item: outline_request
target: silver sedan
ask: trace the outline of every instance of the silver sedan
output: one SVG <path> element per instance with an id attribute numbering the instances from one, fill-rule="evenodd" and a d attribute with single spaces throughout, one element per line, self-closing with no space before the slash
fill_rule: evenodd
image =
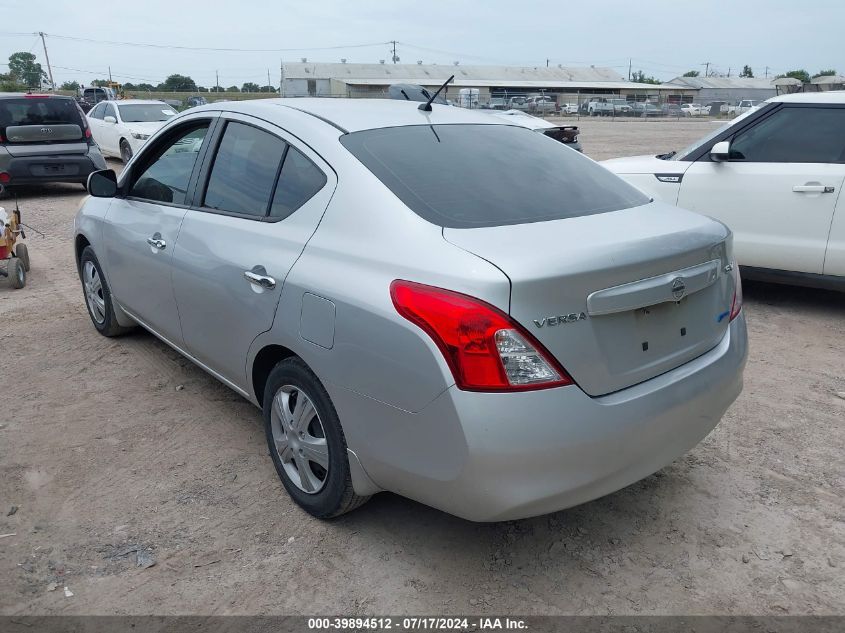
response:
<path id="1" fill-rule="evenodd" d="M 88 197 L 75 220 L 76 256 L 91 322 L 102 335 L 115 336 L 141 325 L 263 410 L 268 449 L 287 493 L 304 509 L 320 518 L 350 511 L 381 490 L 389 490 L 471 520 L 496 521 L 551 512 L 605 495 L 653 473 L 693 447 L 712 430 L 740 391 L 747 348 L 741 289 L 728 228 L 714 220 L 655 202 L 576 151 L 508 121 L 453 107 L 386 100 L 294 99 L 215 104 L 194 108 L 168 121 L 132 159 L 119 178 L 107 169 L 90 176 Z"/>

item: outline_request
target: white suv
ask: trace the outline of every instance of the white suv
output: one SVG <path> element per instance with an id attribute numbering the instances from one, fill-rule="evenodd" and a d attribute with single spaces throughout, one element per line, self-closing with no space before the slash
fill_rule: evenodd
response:
<path id="1" fill-rule="evenodd" d="M 655 198 L 711 216 L 724 222 L 733 230 L 736 257 L 748 277 L 764 278 L 805 285 L 845 288 L 845 196 L 839 195 L 845 183 L 845 92 L 791 94 L 773 98 L 748 111 L 682 151 L 654 156 L 641 156 L 604 161 L 604 166 Z"/>

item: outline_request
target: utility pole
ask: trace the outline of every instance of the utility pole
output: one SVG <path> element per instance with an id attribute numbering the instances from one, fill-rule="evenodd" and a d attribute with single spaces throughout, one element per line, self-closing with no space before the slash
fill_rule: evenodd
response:
<path id="1" fill-rule="evenodd" d="M 112 76 L 110 66 L 108 66 L 109 80 L 110 85 L 112 82 Z"/>
<path id="2" fill-rule="evenodd" d="M 705 62 L 705 63 L 700 64 L 705 66 L 705 77 L 709 77 L 709 70 L 710 62 Z"/>
<path id="3" fill-rule="evenodd" d="M 765 76 L 767 79 L 768 75 L 769 68 L 767 65 L 765 68 Z"/>
<path id="4" fill-rule="evenodd" d="M 38 32 L 41 38 L 46 61 L 48 68 L 48 73 L 51 85 L 51 89 L 55 91 L 55 84 L 53 78 L 49 57 L 47 51 L 45 36 L 44 32 Z"/>
<path id="5" fill-rule="evenodd" d="M 546 66 L 548 69 L 549 65 L 549 61 L 550 62 L 549 58 L 546 58 Z"/>
<path id="6" fill-rule="evenodd" d="M 391 41 L 392 45 L 392 60 L 395 65 L 399 60 L 396 53 L 396 45 L 397 43 L 395 40 Z"/>
<path id="7" fill-rule="evenodd" d="M 628 82 L 629 81 L 631 80 L 632 66 L 632 59 L 629 58 L 628 78 Z"/>
<path id="8" fill-rule="evenodd" d="M 215 75 L 216 79 L 215 84 L 215 91 L 218 92 L 220 91 L 219 80 L 219 71 L 215 69 Z"/>
<path id="9" fill-rule="evenodd" d="M 280 57 L 280 70 L 279 91 L 279 95 L 281 98 L 282 94 L 282 90 L 284 74 L 283 67 L 283 61 Z"/>
<path id="10" fill-rule="evenodd" d="M 267 72 L 267 85 L 270 86 L 271 86 L 270 79 L 270 72 L 268 67 Z"/>
<path id="11" fill-rule="evenodd" d="M 731 75 L 731 68 L 730 66 L 727 73 L 727 77 L 730 77 Z"/>

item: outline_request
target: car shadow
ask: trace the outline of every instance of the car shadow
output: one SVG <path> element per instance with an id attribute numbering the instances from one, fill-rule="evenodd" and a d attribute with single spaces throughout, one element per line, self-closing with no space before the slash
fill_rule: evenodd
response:
<path id="1" fill-rule="evenodd" d="M 833 313 L 841 314 L 845 313 L 845 292 L 796 286 L 753 280 L 742 279 L 744 303 L 755 303 L 783 309 L 793 309 L 810 310 L 820 313 Z"/>

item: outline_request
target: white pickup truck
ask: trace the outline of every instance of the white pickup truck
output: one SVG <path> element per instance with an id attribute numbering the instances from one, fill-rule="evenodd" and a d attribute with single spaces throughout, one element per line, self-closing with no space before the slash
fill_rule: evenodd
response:
<path id="1" fill-rule="evenodd" d="M 757 100 L 752 100 L 741 100 L 737 105 L 729 105 L 727 109 L 727 114 L 730 116 L 736 116 L 748 111 L 758 106 L 761 102 Z"/>
<path id="2" fill-rule="evenodd" d="M 588 105 L 588 114 L 591 116 L 615 116 L 628 115 L 631 111 L 631 107 L 625 99 L 615 98 L 610 99 L 601 97 L 590 101 Z"/>

